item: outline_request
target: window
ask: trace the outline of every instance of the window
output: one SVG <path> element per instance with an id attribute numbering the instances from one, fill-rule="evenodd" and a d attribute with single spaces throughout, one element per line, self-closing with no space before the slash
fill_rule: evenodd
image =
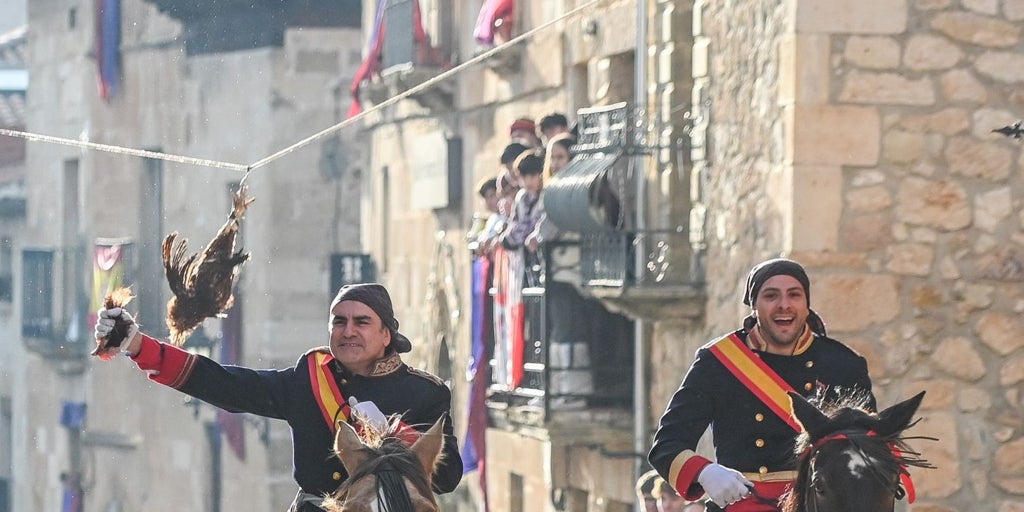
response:
<path id="1" fill-rule="evenodd" d="M 382 72 L 392 67 L 410 64 L 415 65 L 440 66 L 443 60 L 440 49 L 431 43 L 430 36 L 425 29 L 419 0 L 392 0 L 386 3 L 383 19 L 384 27 L 390 27 L 384 33 L 382 64 Z"/>
<path id="2" fill-rule="evenodd" d="M 22 284 L 22 337 L 47 338 L 51 336 L 54 327 L 53 308 L 53 270 L 54 252 L 49 250 L 37 250 L 25 249 L 22 254 L 23 279 Z"/>
<path id="3" fill-rule="evenodd" d="M 509 508 L 509 512 L 524 512 L 524 502 L 525 484 L 523 476 L 515 473 L 510 473 L 509 498 L 510 499 Z"/>
<path id="4" fill-rule="evenodd" d="M 0 302 L 9 302 L 12 300 L 13 290 L 12 278 L 13 270 L 12 241 L 10 237 L 2 236 L 0 239 Z"/>

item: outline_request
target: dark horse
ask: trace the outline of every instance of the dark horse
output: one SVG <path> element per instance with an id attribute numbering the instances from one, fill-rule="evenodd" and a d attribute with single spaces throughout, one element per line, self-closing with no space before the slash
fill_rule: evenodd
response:
<path id="1" fill-rule="evenodd" d="M 837 404 L 820 410 L 798 394 L 790 392 L 795 417 L 803 427 L 803 433 L 798 437 L 796 449 L 799 459 L 796 478 L 792 488 L 781 502 L 782 512 L 892 512 L 896 500 L 914 492 L 909 483 L 908 466 L 928 468 L 934 467 L 909 448 L 902 433 L 916 423 L 912 419 L 922 400 L 924 392 L 875 414 L 851 404 Z"/>
<path id="2" fill-rule="evenodd" d="M 365 423 L 358 435 L 352 426 L 343 422 L 339 426 L 335 444 L 335 452 L 341 460 L 349 476 L 342 486 L 323 503 L 323 508 L 330 512 L 439 512 L 432 490 L 431 478 L 442 452 L 444 419 L 442 415 L 429 430 L 421 435 L 409 447 L 403 442 L 401 433 L 397 431 L 398 421 L 393 417 L 389 426 L 380 432 Z"/>

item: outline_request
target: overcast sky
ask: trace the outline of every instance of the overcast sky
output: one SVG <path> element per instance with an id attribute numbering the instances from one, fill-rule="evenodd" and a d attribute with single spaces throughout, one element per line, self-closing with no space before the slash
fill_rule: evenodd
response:
<path id="1" fill-rule="evenodd" d="M 26 21 L 26 10 L 27 0 L 0 0 L 0 35 L 25 23 Z"/>

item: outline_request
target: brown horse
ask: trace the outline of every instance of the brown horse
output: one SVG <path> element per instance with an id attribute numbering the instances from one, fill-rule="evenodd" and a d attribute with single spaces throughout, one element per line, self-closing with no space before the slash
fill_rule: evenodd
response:
<path id="1" fill-rule="evenodd" d="M 434 497 L 431 480 L 435 467 L 441 456 L 443 445 L 443 424 L 446 419 L 442 416 L 410 446 L 403 443 L 397 435 L 398 418 L 393 418 L 389 426 L 382 431 L 365 424 L 358 435 L 352 426 L 342 422 L 338 429 L 334 449 L 349 475 L 344 484 L 321 505 L 329 512 L 438 512 L 438 506 Z"/>

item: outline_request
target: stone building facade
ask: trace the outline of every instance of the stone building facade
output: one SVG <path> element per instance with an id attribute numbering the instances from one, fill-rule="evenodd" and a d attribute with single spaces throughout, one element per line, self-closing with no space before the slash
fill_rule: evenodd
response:
<path id="1" fill-rule="evenodd" d="M 906 509 L 944 511 L 978 507 L 1011 512 L 1023 508 L 1022 421 L 1021 270 L 1021 143 L 990 132 L 1022 117 L 1022 3 L 1018 0 L 901 0 L 897 1 L 795 0 L 729 2 L 652 0 L 640 11 L 636 2 L 606 2 L 534 36 L 522 48 L 515 74 L 498 65 L 469 67 L 453 78 L 451 108 L 439 110 L 411 100 L 368 117 L 366 131 L 372 141 L 369 188 L 375 204 L 366 213 L 371 253 L 388 261 L 383 278 L 399 290 L 405 317 L 416 318 L 434 264 L 421 256 L 438 244 L 457 249 L 475 206 L 471 185 L 492 172 L 511 119 L 607 103 L 599 93 L 621 87 L 618 99 L 633 101 L 632 75 L 641 68 L 632 57 L 637 12 L 645 13 L 644 76 L 648 122 L 658 147 L 643 160 L 652 224 L 684 227 L 692 244 L 667 255 L 672 272 L 658 286 L 592 292 L 644 322 L 638 344 L 647 359 L 643 411 L 630 420 L 649 434 L 697 348 L 713 336 L 736 328 L 745 314 L 739 291 L 752 263 L 781 254 L 802 261 L 811 272 L 813 307 L 824 316 L 830 332 L 867 356 L 880 404 L 890 404 L 928 389 L 915 432 L 941 441 L 914 443 L 939 469 L 915 471 L 919 501 Z M 614 510 L 631 500 L 630 462 L 607 454 L 638 449 L 628 427 L 603 433 L 605 443 L 560 444 L 557 425 L 541 430 L 490 428 L 487 440 L 506 448 L 487 456 L 491 510 Z M 411 156 L 402 154 L 398 133 L 424 122 L 461 138 L 463 200 L 438 208 L 408 208 Z M 422 3 L 451 7 L 457 55 L 464 61 L 475 51 L 469 28 L 476 13 L 476 2 Z M 518 5 L 517 28 L 526 31 L 586 3 L 566 1 L 557 5 Z M 434 324 L 423 313 L 418 341 L 434 353 L 454 354 L 456 363 L 469 357 L 464 342 L 440 352 Z M 469 258 L 463 252 L 450 272 L 464 292 L 458 310 L 466 311 Z M 444 326 L 449 340 L 469 338 L 464 314 Z M 464 397 L 465 385 L 455 380 L 456 393 Z"/>
<path id="2" fill-rule="evenodd" d="M 915 471 L 919 502 L 902 509 L 937 512 L 979 508 L 1010 512 L 1024 510 L 1024 338 L 1022 278 L 1022 143 L 990 132 L 1024 116 L 1023 2 L 1019 0 L 640 0 L 517 2 L 514 35 L 583 9 L 438 85 L 364 118 L 362 126 L 254 172 L 247 181 L 257 199 L 243 234 L 255 257 L 243 271 L 246 347 L 243 364 L 267 367 L 290 365 L 300 351 L 320 341 L 331 253 L 367 253 L 394 296 L 396 313 L 415 348 L 409 360 L 452 382 L 459 434 L 464 434 L 469 387 L 461 372 L 470 355 L 470 257 L 464 238 L 478 204 L 473 185 L 496 172 L 511 120 L 585 108 L 627 102 L 644 105 L 645 144 L 634 161 L 645 211 L 638 246 L 642 264 L 634 283 L 590 288 L 589 294 L 636 320 L 633 409 L 580 411 L 547 417 L 539 424 L 494 423 L 487 431 L 487 489 L 491 511 L 552 510 L 622 511 L 633 506 L 632 484 L 655 424 L 697 348 L 714 335 L 734 329 L 744 314 L 739 291 L 752 263 L 782 254 L 803 261 L 812 275 L 812 303 L 833 334 L 866 355 L 881 405 L 928 390 L 914 433 L 941 439 L 914 443 L 939 469 Z M 182 25 L 207 19 L 168 0 L 124 1 L 124 97 L 107 105 L 95 95 L 90 1 L 44 0 L 29 5 L 32 86 L 27 113 L 29 131 L 234 162 L 251 162 L 341 119 L 349 102 L 344 93 L 375 19 L 376 1 L 362 1 L 362 40 L 354 28 L 289 29 L 241 43 Z M 198 422 L 172 391 L 149 385 L 129 366 L 45 360 L 18 345 L 13 349 L 11 416 L 14 508 L 56 510 L 71 456 L 71 435 L 53 420 L 64 400 L 89 402 L 89 435 L 84 451 L 101 474 L 131 475 L 94 481 L 86 494 L 90 508 L 168 510 L 214 510 L 211 448 L 201 443 L 213 413 L 200 406 Z M 162 289 L 151 248 L 171 228 L 203 242 L 224 219 L 227 189 L 240 175 L 32 144 L 27 154 L 27 238 L 22 247 L 76 247 L 100 237 L 135 240 L 140 289 Z M 424 27 L 442 61 L 416 62 L 363 84 L 366 106 L 374 105 L 484 51 L 473 39 L 480 1 L 419 0 Z M 271 425 L 264 448 L 254 428 L 245 430 L 249 453 L 244 464 L 224 451 L 221 502 L 256 510 L 279 510 L 291 497 L 286 428 Z M 445 497 L 446 510 L 474 508 L 463 496 Z M 109 190 L 128 190 L 111 205 Z M 162 208 L 151 208 L 160 183 Z"/>
<path id="3" fill-rule="evenodd" d="M 98 241 L 129 242 L 128 279 L 138 297 L 130 307 L 146 332 L 165 338 L 165 302 L 169 297 L 159 253 L 162 236 L 174 231 L 189 239 L 191 252 L 200 250 L 224 222 L 230 210 L 229 190 L 243 178 L 242 172 L 30 142 L 25 163 L 26 233 L 15 248 L 14 342 L 4 344 L 5 380 L 13 391 L 3 414 L 14 418 L 12 432 L 0 452 L 11 454 L 11 510 L 61 510 L 67 488 L 80 481 L 85 510 L 284 510 L 295 495 L 288 427 L 248 416 L 239 424 L 245 451 L 233 449 L 220 433 L 214 409 L 152 382 L 122 357 L 105 364 L 87 356 L 93 343 L 88 323 L 93 270 L 91 256 L 75 261 L 69 255 L 90 253 Z M 340 120 L 349 104 L 341 95 L 360 62 L 359 4 L 352 3 L 339 17 L 338 5 L 304 3 L 302 14 L 280 4 L 254 6 L 249 2 L 200 3 L 127 0 L 120 1 L 120 93 L 105 102 L 97 86 L 95 1 L 45 0 L 28 3 L 27 66 L 32 76 L 26 109 L 27 131 L 59 137 L 233 163 L 250 164 Z M 309 348 L 325 344 L 333 255 L 360 252 L 358 204 L 361 168 L 358 145 L 340 133 L 252 171 L 246 182 L 255 201 L 242 223 L 240 245 L 253 254 L 237 281 L 241 319 L 242 350 L 237 363 L 256 368 L 288 368 Z M 26 296 L 48 292 L 55 298 L 50 312 L 61 327 L 47 334 L 24 335 Z M 25 249 L 57 255 L 52 271 L 53 288 L 26 279 Z M 220 344 L 202 347 L 200 342 L 221 339 L 226 327 L 222 321 L 210 320 L 185 345 L 220 357 Z M 85 404 L 84 424 L 63 416 L 64 404 Z"/>

